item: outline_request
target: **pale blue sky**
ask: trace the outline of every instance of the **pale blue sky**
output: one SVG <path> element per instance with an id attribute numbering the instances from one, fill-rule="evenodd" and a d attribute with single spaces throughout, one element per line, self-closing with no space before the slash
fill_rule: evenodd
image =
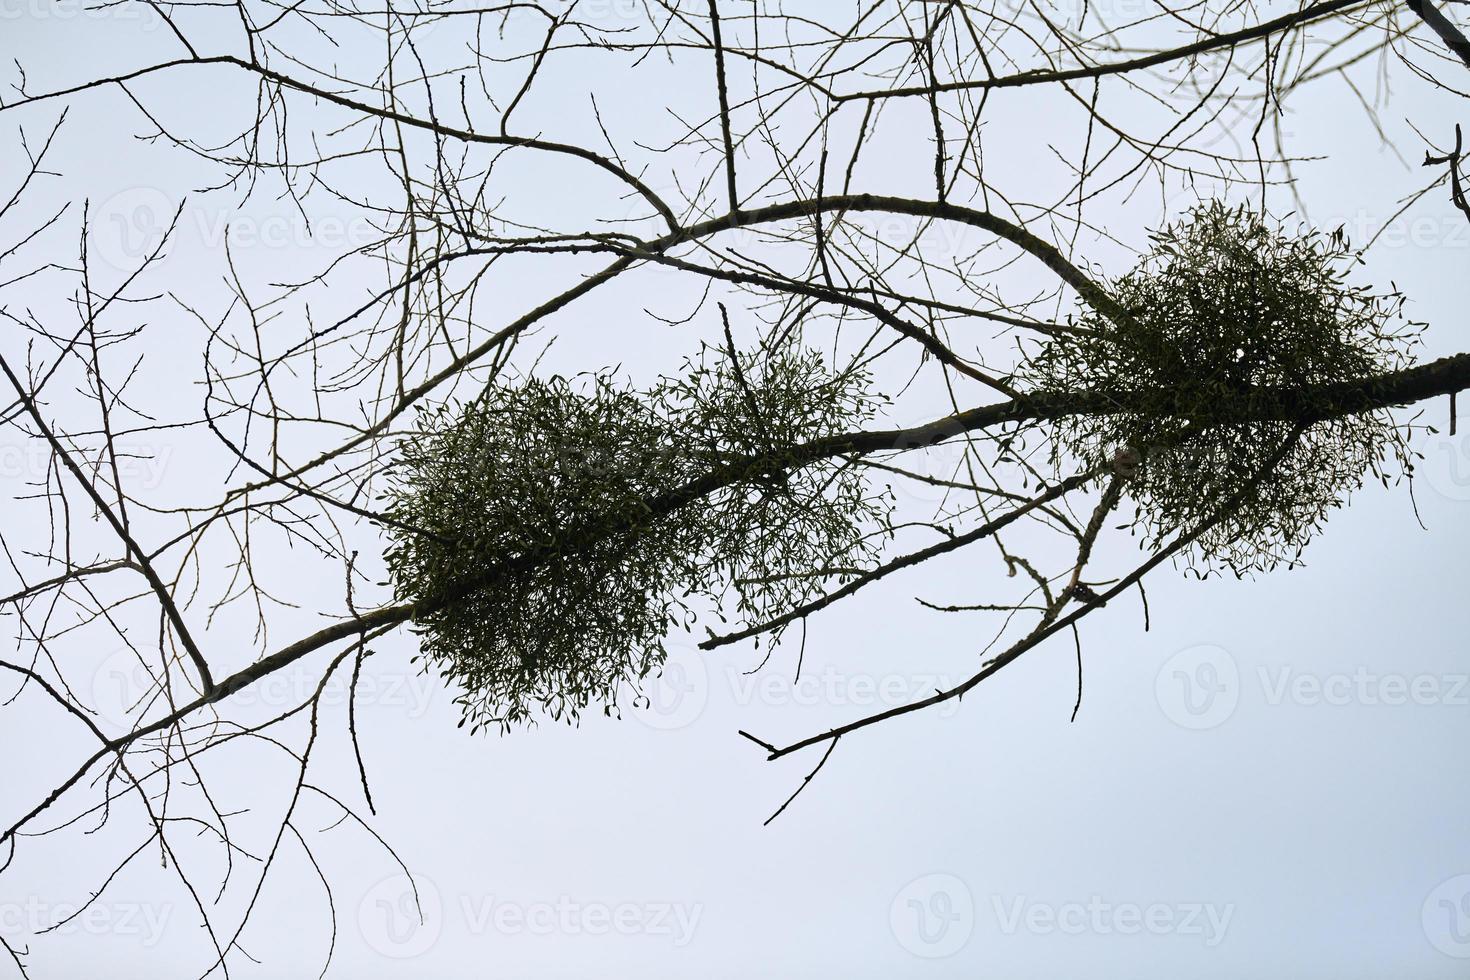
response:
<path id="1" fill-rule="evenodd" d="M 761 824 L 818 760 L 808 753 L 772 764 L 737 729 L 784 743 L 969 675 L 984 627 L 972 619 L 921 612 L 913 596 L 958 601 L 990 572 L 964 553 L 910 572 L 811 623 L 801 685 L 791 685 L 795 645 L 783 646 L 762 674 L 744 675 L 760 658 L 744 646 L 706 655 L 677 646 L 652 716 L 468 739 L 448 691 L 409 664 L 415 645 L 406 632 L 377 643 L 358 723 L 379 814 L 373 825 L 420 879 L 429 920 L 410 922 L 397 866 L 360 831 L 338 830 L 315 839 L 336 900 L 335 976 L 352 978 L 735 977 L 1130 978 L 1463 976 L 1470 958 L 1470 802 L 1461 755 L 1470 733 L 1470 618 L 1461 563 L 1470 539 L 1470 419 L 1455 438 L 1419 437 L 1426 458 L 1414 492 L 1369 487 L 1333 519 L 1299 571 L 1201 583 L 1164 569 L 1149 578 L 1150 632 L 1134 595 L 1084 621 L 1085 700 L 1074 724 L 1074 650 L 1058 636 L 953 707 L 900 719 L 845 739 L 813 785 L 770 827 Z M 1398 70 L 1382 118 L 1408 165 L 1386 150 L 1344 86 L 1325 83 L 1292 101 L 1286 124 L 1320 158 L 1297 167 L 1309 217 L 1324 226 L 1380 223 L 1429 178 L 1410 123 L 1443 139 L 1461 108 Z M 87 196 L 104 223 L 171 206 L 212 171 L 173 149 L 132 139 L 147 123 L 115 89 L 74 100 L 54 165 L 66 175 L 37 189 L 33 213 Z M 35 944 L 36 976 L 193 977 L 207 953 L 193 908 L 155 858 L 112 886 L 96 922 Z M 224 308 L 222 217 L 235 224 L 241 275 L 264 291 L 364 231 L 349 207 L 318 202 L 318 240 L 308 238 L 286 204 L 264 193 L 238 214 L 228 192 L 195 198 L 161 283 L 218 315 Z M 671 368 L 715 328 L 713 319 L 673 329 L 644 314 L 688 311 L 698 292 L 672 274 L 649 270 L 556 318 L 548 371 L 619 364 L 635 378 Z M 1470 348 L 1463 295 L 1470 231 L 1440 190 L 1413 205 L 1368 256 L 1365 279 L 1406 292 L 1412 316 L 1428 323 L 1426 357 Z M 19 56 L 38 90 L 169 52 L 169 38 L 149 25 L 1 0 L 0 64 Z M 314 977 L 325 955 L 330 919 L 319 879 L 297 849 L 272 872 L 244 946 L 264 964 L 239 976 Z M 0 931 L 51 921 L 100 882 L 104 854 L 139 842 L 122 824 L 74 844 L 32 843 L 0 882 Z M 27 696 L 0 711 L 0 742 L 13 747 L 0 792 L 6 822 L 90 747 L 40 699 Z M 133 352 L 145 352 L 143 401 L 182 416 L 198 409 L 199 325 L 162 306 Z M 570 164 L 508 158 L 503 190 L 528 221 L 567 222 L 617 190 Z M 252 90 L 225 69 L 192 69 L 135 87 L 149 106 L 204 141 Z M 216 497 L 225 471 L 205 438 L 146 436 L 135 476 L 163 501 Z M 304 608 L 273 612 L 272 647 L 312 628 L 314 611 L 340 607 L 340 575 L 268 544 L 277 590 Z M 1024 192 L 1053 177 L 1043 121 L 1021 95 L 996 105 L 993 125 L 1016 136 L 990 165 L 993 180 Z M 223 796 L 258 806 L 257 835 L 287 786 L 281 758 L 242 750 L 219 779 Z M 1122 245 L 1095 244 L 1088 256 L 1110 273 L 1124 270 L 1159 206 L 1157 195 L 1093 214 Z M 520 111 L 544 119 L 547 137 L 586 139 L 588 79 L 548 86 Z M 496 287 L 506 310 L 526 309 L 589 265 L 524 263 Z M 85 649 L 75 670 L 105 710 L 129 681 L 113 649 Z M 637 83 L 692 111 L 709 98 L 702 64 L 685 64 Z M 923 193 L 923 149 L 873 165 L 864 188 Z M 255 655 L 248 615 L 229 611 L 204 635 L 236 667 Z M 324 784 L 354 794 L 350 751 L 338 723 L 320 748 Z M 25 445 L 0 434 L 0 475 L 8 495 L 36 472 Z M 60 106 L 4 114 L 4 154 L 13 159 L 15 126 L 41 131 Z M 668 123 L 658 102 L 636 97 L 605 111 L 656 130 Z M 59 309 L 43 280 L 0 291 L 0 305 Z M 944 398 L 918 391 L 894 410 L 897 422 L 929 417 Z M 282 682 L 239 709 L 253 718 L 301 693 Z M 306 811 L 304 833 L 336 820 L 323 805 Z M 322 306 L 355 301 L 350 280 Z M 218 859 L 199 857 L 202 879 L 219 872 Z M 98 257 L 129 247 L 103 236 Z M 350 531 L 369 557 L 376 536 Z M 1440 425 L 1448 405 L 1420 406 Z"/>

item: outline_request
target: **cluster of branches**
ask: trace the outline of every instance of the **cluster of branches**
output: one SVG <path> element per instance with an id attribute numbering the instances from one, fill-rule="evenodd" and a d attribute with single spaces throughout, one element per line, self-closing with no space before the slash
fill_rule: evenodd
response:
<path id="1" fill-rule="evenodd" d="M 1027 350 L 1138 322 L 1128 300 L 1101 271 L 1199 196 L 1289 202 L 1302 162 L 1281 124 L 1286 103 L 1311 85 L 1381 76 L 1454 94 L 1470 45 L 1431 1 L 1321 0 L 1266 13 L 1238 0 L 1146 5 L 1133 18 L 1107 5 L 895 0 L 789 11 L 779 0 L 648 0 L 366 7 L 327 0 L 136 3 L 137 15 L 155 27 L 101 75 L 84 64 L 18 65 L 4 81 L 0 114 L 20 123 L 18 178 L 0 210 L 3 431 L 34 460 L 0 530 L 13 585 L 0 600 L 19 641 L 0 669 L 15 682 L 4 704 L 47 703 L 76 757 L 47 789 L 0 814 L 0 877 L 44 839 L 114 827 L 126 842 L 81 909 L 151 854 L 173 872 L 205 928 L 207 976 L 252 961 L 243 938 L 270 870 L 294 846 L 320 871 L 301 821 L 317 806 L 371 835 L 368 769 L 357 751 L 350 794 L 319 780 L 329 684 L 349 685 L 342 728 L 356 750 L 355 694 L 377 640 L 410 624 L 445 620 L 474 589 L 395 596 L 380 573 L 384 538 L 425 534 L 422 512 L 379 506 L 419 417 L 529 375 L 589 331 L 661 323 L 661 338 L 704 337 L 736 359 L 736 332 L 754 338 L 754 366 L 797 341 L 826 351 L 834 377 L 871 377 L 872 394 L 915 422 L 807 432 L 768 450 L 716 425 L 723 446 L 639 489 L 641 521 L 776 484 L 817 465 L 932 500 L 894 513 L 862 563 L 806 562 L 780 606 L 753 605 L 739 627 L 705 636 L 706 651 L 781 632 L 912 566 L 966 549 L 1014 589 L 926 607 L 995 622 L 968 678 L 950 689 L 781 744 L 747 735 L 773 759 L 818 748 L 821 766 L 844 736 L 961 696 L 1057 634 L 1077 624 L 1229 521 L 1324 419 L 1373 415 L 1470 386 L 1470 354 L 1273 391 L 1269 433 L 1235 484 L 1124 567 L 1097 567 L 1110 517 L 1127 499 L 1136 459 L 1054 454 L 1057 422 L 1161 410 L 1157 391 L 1040 388 L 1024 383 Z M 207 173 L 203 191 L 177 185 L 149 247 L 123 273 L 97 268 L 98 223 L 62 166 L 69 112 L 128 113 L 148 149 Z M 327 209 L 349 210 L 372 231 L 286 284 L 254 280 L 229 243 L 209 276 L 179 279 L 178 254 L 199 201 L 284 208 L 306 229 Z M 283 801 L 262 840 L 240 840 L 243 808 L 211 796 L 210 766 L 222 745 L 260 743 L 284 760 Z M 1403 197 L 1465 212 L 1458 129 L 1452 147 L 1428 147 L 1429 180 Z M 186 448 L 193 485 L 176 497 L 136 481 L 136 452 L 167 440 Z M 107 718 L 85 676 L 113 648 L 145 679 L 116 716 Z M 479 581 L 528 580 L 577 553 L 514 549 L 484 560 Z M 306 678 L 299 700 L 262 715 L 239 708 L 240 695 L 285 674 Z M 146 360 L 183 338 L 197 374 L 160 386 Z M 813 525 L 817 492 L 759 531 L 774 542 Z M 193 873 L 205 843 L 226 862 L 213 894 Z M 0 936 L 16 970 L 27 971 L 26 941 Z M 304 576 L 334 588 L 298 594 Z"/>

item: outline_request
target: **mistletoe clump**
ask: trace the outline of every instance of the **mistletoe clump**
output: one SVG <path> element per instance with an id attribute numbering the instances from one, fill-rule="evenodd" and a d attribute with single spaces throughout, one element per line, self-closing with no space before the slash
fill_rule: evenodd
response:
<path id="1" fill-rule="evenodd" d="M 1060 419 L 1052 431 L 1056 456 L 1068 455 L 1123 476 L 1137 508 L 1135 524 L 1152 543 L 1205 528 L 1183 554 L 1200 572 L 1223 566 L 1238 574 L 1294 563 L 1325 517 L 1371 474 L 1385 481 L 1384 461 L 1407 459 L 1404 435 L 1385 410 L 1362 410 L 1344 396 L 1355 384 L 1407 365 L 1418 333 L 1401 319 L 1401 296 L 1376 294 L 1348 283 L 1345 273 L 1355 257 L 1339 233 L 1289 232 L 1249 210 L 1211 201 L 1155 235 L 1150 251 L 1136 268 L 1112 285 L 1118 310 L 1084 313 L 1073 329 L 1058 335 L 1021 369 L 1038 392 L 1083 395 L 1096 410 Z"/>
<path id="2" fill-rule="evenodd" d="M 840 462 L 810 461 L 801 445 L 849 430 L 873 413 L 862 373 L 833 374 L 819 354 L 789 342 L 754 355 L 708 349 L 679 376 L 635 392 L 605 374 L 491 384 L 471 403 L 420 413 L 415 434 L 404 440 L 389 496 L 391 546 L 386 555 L 399 598 L 416 603 L 422 655 L 463 691 L 457 699 L 472 730 L 529 723 L 540 713 L 574 722 L 590 704 L 614 711 L 620 696 L 657 672 L 665 659 L 664 637 L 689 622 L 691 597 L 721 602 L 732 591 L 743 620 L 780 614 L 810 597 L 833 568 L 863 566 L 877 553 L 872 529 L 886 525 L 886 500 L 870 494 L 856 472 Z"/>

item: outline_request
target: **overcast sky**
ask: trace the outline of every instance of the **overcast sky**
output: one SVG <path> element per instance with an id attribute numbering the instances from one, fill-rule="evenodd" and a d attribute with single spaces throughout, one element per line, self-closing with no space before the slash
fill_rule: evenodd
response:
<path id="1" fill-rule="evenodd" d="M 379 641 L 365 671 L 358 726 L 378 812 L 371 825 L 412 870 L 426 914 L 419 923 L 407 880 L 384 850 L 317 800 L 298 818 L 330 880 L 337 927 L 332 976 L 352 978 L 750 977 L 1460 977 L 1470 963 L 1470 798 L 1462 752 L 1470 740 L 1470 614 L 1462 565 L 1470 539 L 1470 417 L 1456 436 L 1417 436 L 1424 458 L 1415 488 L 1364 489 L 1306 552 L 1307 567 L 1246 580 L 1193 581 L 1166 567 L 1148 580 L 1149 632 L 1134 593 L 1084 622 L 1085 692 L 1075 723 L 1076 667 L 1071 643 L 1060 635 L 962 700 L 847 737 L 811 786 L 770 826 L 762 825 L 820 758 L 807 752 L 772 764 L 737 729 L 780 744 L 968 677 L 987 628 L 979 620 L 925 613 L 914 600 L 979 601 L 964 588 L 977 574 L 965 552 L 909 572 L 809 625 L 801 681 L 794 685 L 795 643 L 781 647 L 761 673 L 748 646 L 703 655 L 678 640 L 651 710 L 489 737 L 466 737 L 450 691 L 409 662 L 416 645 L 407 631 Z M 1383 144 L 1346 87 L 1325 84 L 1293 102 L 1287 125 L 1318 158 L 1297 168 L 1310 220 L 1376 228 L 1429 179 L 1410 122 L 1442 138 L 1460 118 L 1401 73 L 1382 117 L 1404 160 Z M 115 89 L 75 100 L 34 213 L 86 197 L 104 229 L 93 254 L 125 266 L 140 209 L 167 211 L 209 171 L 177 150 L 129 138 L 149 125 Z M 35 977 L 194 977 L 208 955 L 194 908 L 154 857 L 111 886 L 92 916 L 35 943 Z M 1430 324 L 1425 358 L 1470 348 L 1464 312 L 1470 229 L 1439 190 L 1410 207 L 1368 255 L 1365 280 L 1405 291 L 1412 316 Z M 641 311 L 670 314 L 698 295 L 675 277 L 658 272 L 559 317 L 548 369 L 618 364 L 635 377 L 670 368 L 714 323 L 671 329 Z M 21 58 L 36 90 L 54 87 L 168 50 L 160 32 L 30 0 L 1 0 L 0 64 Z M 274 867 L 243 945 L 262 966 L 239 965 L 239 976 L 314 977 L 327 954 L 332 918 L 320 878 L 297 849 Z M 0 931 L 12 937 L 59 920 L 107 874 L 101 849 L 139 843 L 137 828 L 32 845 L 0 880 Z M 7 825 L 90 749 L 43 698 L 27 695 L 0 710 L 0 740 L 12 758 L 0 783 L 0 814 Z M 236 241 L 245 277 L 266 285 L 362 232 L 344 208 L 308 237 L 283 201 L 252 200 Z M 180 239 L 158 282 L 219 311 L 227 194 L 186 206 Z M 176 308 L 156 313 L 141 341 L 148 403 L 196 408 L 202 336 Z M 244 105 L 251 87 L 220 72 L 198 70 L 136 87 L 149 106 L 208 135 L 219 115 Z M 131 477 L 170 500 L 208 500 L 225 476 L 187 437 L 147 436 Z M 271 646 L 311 629 L 313 610 L 340 605 L 340 579 L 282 551 L 273 587 L 304 609 L 280 611 Z M 263 828 L 289 785 L 279 756 L 243 751 L 214 776 L 223 797 L 257 806 Z M 538 162 L 507 178 L 529 209 L 555 215 L 597 192 Z M 130 671 L 115 649 L 90 649 L 76 675 L 102 710 L 120 710 Z M 1014 182 L 1047 154 L 1034 120 L 1003 104 L 994 110 L 1027 147 L 995 165 Z M 563 118 L 586 121 L 585 88 L 550 84 L 522 112 L 541 115 L 550 138 Z M 526 309 L 572 278 L 567 268 L 505 280 L 497 294 L 508 310 Z M 0 432 L 0 476 L 9 497 L 37 475 L 33 447 Z M 321 750 L 322 784 L 358 794 L 349 748 L 337 724 Z M 244 618 L 225 616 L 205 634 L 237 666 L 258 650 Z M 16 127 L 48 128 L 59 104 L 4 114 L 1 176 L 13 171 Z M 1125 208 L 1092 216 L 1127 247 L 1143 247 L 1148 229 Z M 243 697 L 248 711 L 275 709 L 308 692 L 285 680 Z M 47 281 L 5 287 L 0 306 L 56 305 Z M 1096 261 L 1112 274 L 1128 267 L 1122 247 L 1100 246 Z M 863 190 L 906 179 L 901 159 Z M 1438 425 L 1448 418 L 1444 400 L 1420 406 Z M 909 423 L 929 414 L 921 399 L 902 408 Z M 648 102 L 623 120 L 664 117 Z M 693 64 L 688 87 L 707 84 Z"/>

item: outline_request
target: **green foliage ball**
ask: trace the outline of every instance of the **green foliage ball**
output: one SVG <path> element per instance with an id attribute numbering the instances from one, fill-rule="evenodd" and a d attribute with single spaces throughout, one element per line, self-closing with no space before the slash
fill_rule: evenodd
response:
<path id="1" fill-rule="evenodd" d="M 471 729 L 515 727 L 542 715 L 574 722 L 591 704 L 610 712 L 662 666 L 666 635 L 691 621 L 690 600 L 730 601 L 746 623 L 778 615 L 819 592 L 832 567 L 863 566 L 878 552 L 872 531 L 886 524 L 886 500 L 871 494 L 859 474 L 839 460 L 798 466 L 797 446 L 859 426 L 874 411 L 861 373 L 834 374 L 816 352 L 788 343 L 747 356 L 708 348 L 679 375 L 637 392 L 604 374 L 492 383 L 471 403 L 422 412 L 391 473 L 388 562 L 400 600 L 417 603 L 422 656 L 462 690 L 457 700 Z M 714 491 L 682 500 L 682 489 L 718 470 L 726 476 Z"/>
<path id="2" fill-rule="evenodd" d="M 1154 235 L 1151 249 L 1136 268 L 1111 285 L 1125 316 L 1083 312 L 1073 327 L 1050 340 L 1019 372 L 1035 391 L 1086 395 L 1099 411 L 1060 419 L 1051 428 L 1055 456 L 1120 474 L 1137 509 L 1133 525 L 1154 545 L 1209 524 L 1184 555 L 1186 563 L 1202 574 L 1224 568 L 1239 574 L 1295 562 L 1326 516 L 1371 474 L 1386 481 L 1385 460 L 1406 461 L 1404 435 L 1386 410 L 1353 411 L 1334 389 L 1409 365 L 1417 331 L 1401 317 L 1402 297 L 1376 294 L 1348 283 L 1346 273 L 1355 258 L 1341 233 L 1291 232 L 1248 209 L 1211 201 Z"/>

